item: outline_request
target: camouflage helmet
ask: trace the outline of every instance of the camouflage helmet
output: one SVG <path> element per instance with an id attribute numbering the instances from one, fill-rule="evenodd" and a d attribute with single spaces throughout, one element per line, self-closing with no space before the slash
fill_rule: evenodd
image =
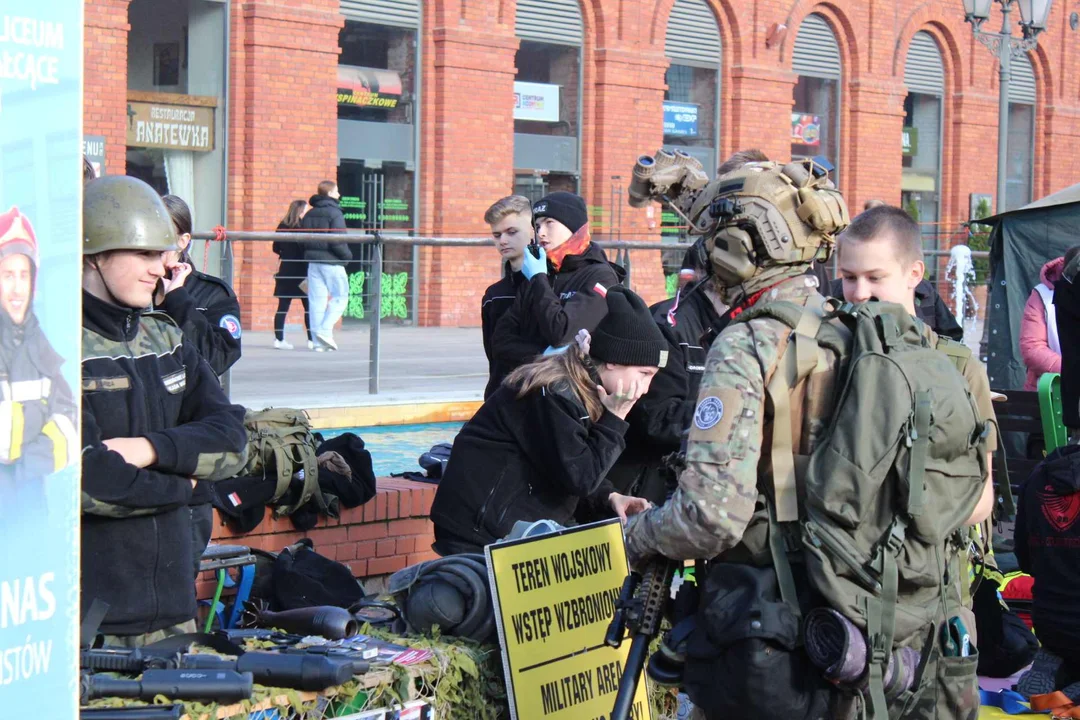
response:
<path id="1" fill-rule="evenodd" d="M 177 249 L 177 237 L 169 214 L 160 196 L 150 185 L 134 177 L 114 175 L 92 180 L 84 186 L 82 255 L 87 256 L 117 250 L 132 250 L 169 251 Z"/>
<path id="2" fill-rule="evenodd" d="M 783 165 L 769 162 L 750 163 L 715 180 L 689 200 L 686 215 L 693 225 L 691 232 L 705 236 L 705 248 L 716 276 L 722 286 L 751 289 L 749 281 L 770 267 L 806 265 L 815 260 L 824 261 L 831 256 L 837 234 L 851 222 L 844 198 L 828 178 L 828 169 L 812 159 Z"/>

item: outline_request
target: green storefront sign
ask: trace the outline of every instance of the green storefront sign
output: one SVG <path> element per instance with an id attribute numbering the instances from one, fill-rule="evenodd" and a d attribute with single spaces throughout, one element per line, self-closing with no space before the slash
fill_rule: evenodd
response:
<path id="1" fill-rule="evenodd" d="M 902 131 L 902 154 L 904 157 L 915 156 L 918 152 L 918 129 L 914 127 L 904 127 Z"/>

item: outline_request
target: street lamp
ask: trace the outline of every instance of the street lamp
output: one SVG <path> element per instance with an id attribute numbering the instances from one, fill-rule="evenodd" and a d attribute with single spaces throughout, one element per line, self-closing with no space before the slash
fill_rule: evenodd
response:
<path id="1" fill-rule="evenodd" d="M 1019 58 L 1037 46 L 1039 33 L 1045 29 L 1053 0 L 963 0 L 966 21 L 972 24 L 975 36 L 999 61 L 999 129 L 998 148 L 997 213 L 1003 212 L 1006 189 L 1008 134 L 1009 89 L 1011 58 Z M 995 1 L 1001 6 L 1002 18 L 1002 30 L 998 33 L 981 30 L 981 26 L 990 16 L 991 7 Z M 1022 37 L 1013 36 L 1010 16 L 1014 1 L 1020 8 Z"/>

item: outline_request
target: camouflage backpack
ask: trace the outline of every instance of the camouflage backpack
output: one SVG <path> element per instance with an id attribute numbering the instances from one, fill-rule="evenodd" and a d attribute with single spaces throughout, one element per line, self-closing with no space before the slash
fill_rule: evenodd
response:
<path id="1" fill-rule="evenodd" d="M 324 505 L 318 481 L 318 466 L 316 456 L 317 443 L 306 411 L 284 408 L 269 408 L 259 411 L 247 410 L 244 422 L 248 437 L 248 463 L 240 474 L 246 476 L 276 477 L 276 488 L 269 504 L 277 502 L 285 495 L 295 474 L 303 470 L 303 490 L 298 502 L 286 505 L 278 505 L 275 509 L 276 515 L 288 515 L 315 497 L 320 506 Z"/>
<path id="2" fill-rule="evenodd" d="M 955 346 L 944 352 L 924 339 L 924 326 L 898 305 L 876 302 L 854 305 L 831 302 L 823 315 L 792 303 L 773 303 L 745 312 L 739 322 L 765 316 L 782 321 L 794 330 L 766 391 L 773 410 L 772 437 L 773 498 L 769 504 L 769 546 L 782 598 L 804 622 L 807 608 L 800 608 L 790 559 L 797 561 L 813 594 L 857 628 L 866 640 L 866 672 L 846 689 L 861 696 L 868 717 L 882 719 L 910 707 L 926 684 L 919 681 L 931 649 L 938 642 L 937 623 L 958 613 L 958 604 L 947 586 L 961 577 L 955 543 L 967 543 L 961 527 L 980 496 L 986 471 L 986 428 L 954 356 L 964 353 Z M 792 436 L 793 397 L 818 366 L 822 347 L 841 357 L 835 405 L 826 431 L 808 457 L 795 454 Z M 924 648 L 915 685 L 908 690 L 887 689 L 895 649 L 917 644 Z"/>

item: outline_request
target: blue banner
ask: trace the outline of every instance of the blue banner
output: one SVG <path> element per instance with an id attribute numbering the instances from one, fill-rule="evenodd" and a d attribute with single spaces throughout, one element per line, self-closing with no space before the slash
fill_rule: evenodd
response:
<path id="1" fill-rule="evenodd" d="M 0 567 L 0 697 L 5 717 L 74 718 L 79 714 L 77 661 L 79 605 L 78 563 L 80 504 L 78 413 L 80 313 L 82 55 L 83 3 L 79 0 L 0 0 L 0 369 L 0 545 L 5 551 Z"/>
<path id="2" fill-rule="evenodd" d="M 695 104 L 664 101 L 663 106 L 663 114 L 664 136 L 694 137 L 698 136 L 698 125 L 699 107 Z"/>

